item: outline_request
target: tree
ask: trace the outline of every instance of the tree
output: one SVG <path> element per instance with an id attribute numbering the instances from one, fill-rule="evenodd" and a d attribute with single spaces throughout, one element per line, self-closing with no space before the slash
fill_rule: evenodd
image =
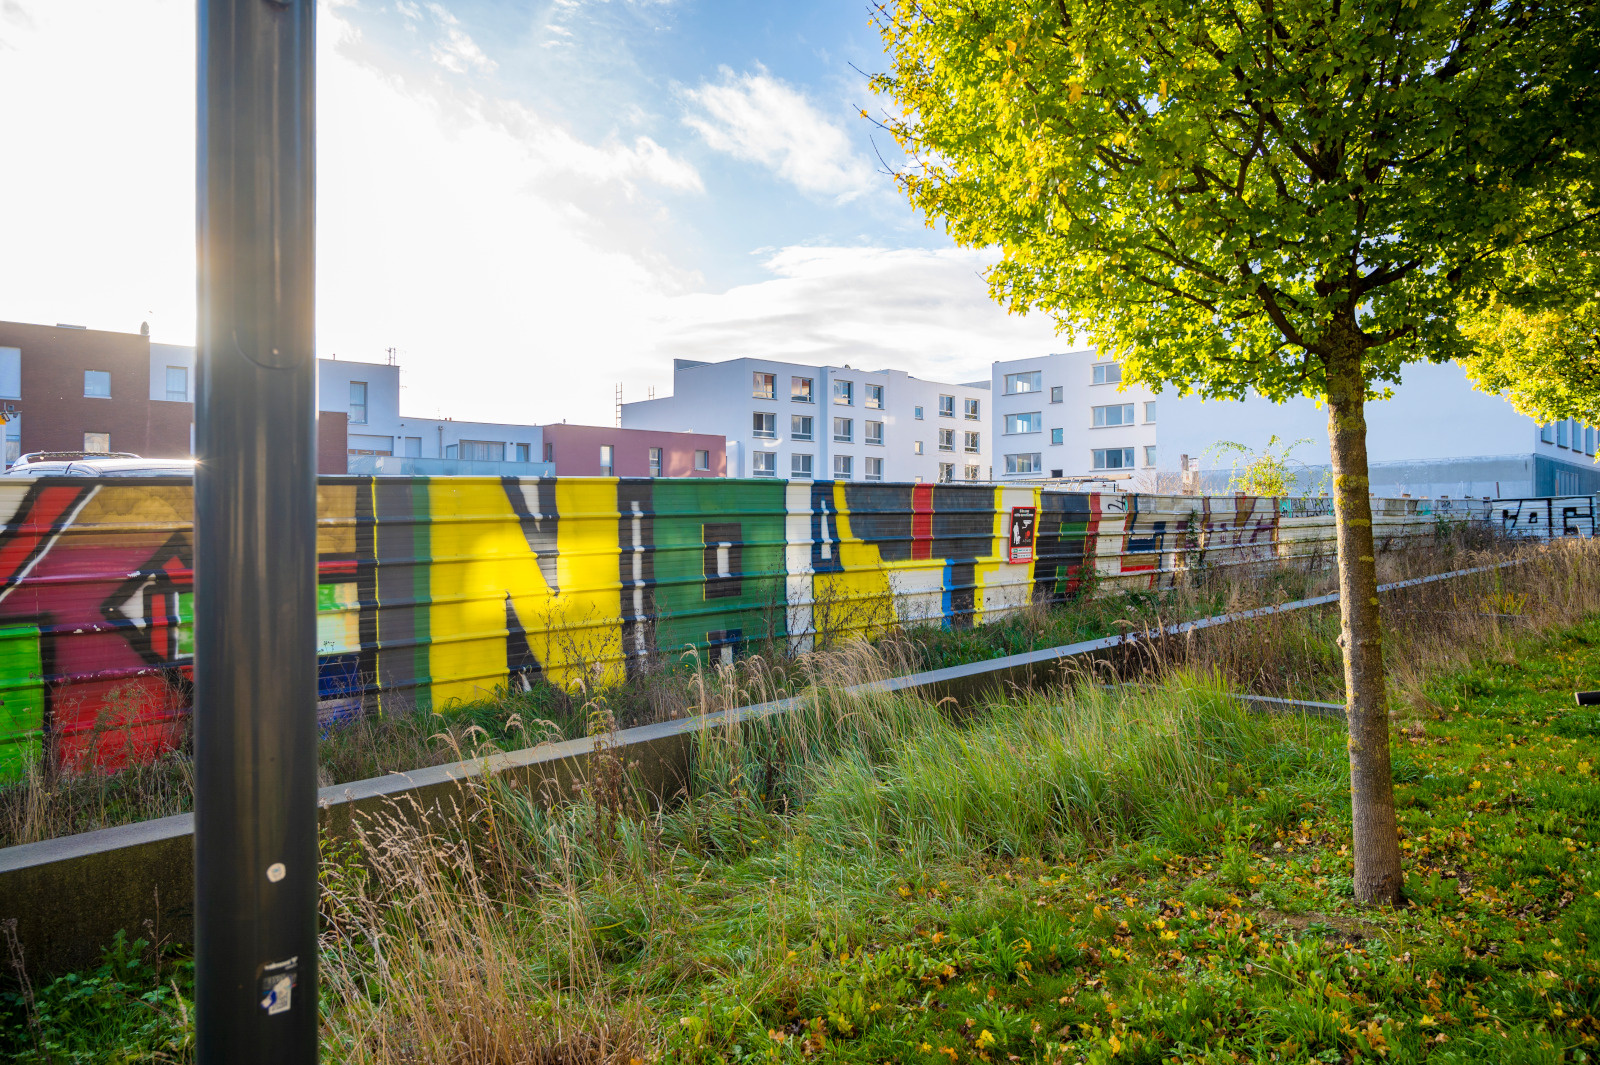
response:
<path id="1" fill-rule="evenodd" d="M 1472 350 L 1457 325 L 1461 299 L 1482 289 L 1504 255 L 1574 233 L 1568 222 L 1521 230 L 1533 196 L 1546 196 L 1581 216 L 1582 196 L 1552 186 L 1552 176 L 1582 173 L 1585 130 L 1562 127 L 1575 113 L 1593 123 L 1593 98 L 1575 36 L 1592 46 L 1596 21 L 1589 0 L 1216 0 L 886 0 L 877 15 L 893 66 L 872 83 L 894 108 L 882 119 L 910 160 L 897 179 L 912 204 L 964 246 L 999 246 L 1003 257 L 987 274 L 992 294 L 1014 311 L 1040 309 L 1124 360 L 1124 379 L 1218 398 L 1315 396 L 1327 406 L 1337 530 L 1357 898 L 1397 904 L 1401 890 L 1368 480 L 1364 405 L 1397 381 L 1405 361 L 1458 359 Z"/>
<path id="2" fill-rule="evenodd" d="M 1229 491 L 1256 496 L 1282 497 L 1297 493 L 1306 494 L 1318 492 L 1322 485 L 1311 483 L 1310 471 L 1304 464 L 1292 460 L 1291 455 L 1299 447 L 1312 442 L 1310 438 L 1302 438 L 1289 442 L 1283 441 L 1274 433 L 1258 454 L 1254 453 L 1244 444 L 1234 441 L 1219 441 L 1207 449 L 1207 453 L 1219 456 L 1230 453 L 1245 458 L 1244 473 L 1239 473 L 1238 458 L 1234 458 L 1229 484 Z M 1291 464 L 1300 467 L 1298 471 L 1291 468 Z"/>
<path id="3" fill-rule="evenodd" d="M 1538 249 L 1520 249 L 1508 258 L 1507 267 L 1469 307 L 1460 326 L 1476 350 L 1462 362 L 1468 374 L 1482 390 L 1505 394 L 1518 410 L 1543 422 L 1574 418 L 1600 426 L 1600 256 L 1586 251 L 1600 241 L 1583 241 L 1577 246 L 1568 244 Z"/>

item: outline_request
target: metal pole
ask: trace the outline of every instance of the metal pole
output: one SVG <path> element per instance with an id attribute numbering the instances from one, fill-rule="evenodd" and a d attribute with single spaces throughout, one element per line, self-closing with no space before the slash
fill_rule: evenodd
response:
<path id="1" fill-rule="evenodd" d="M 196 930 L 198 1058 L 202 1065 L 299 1065 L 317 1060 L 317 970 L 315 361 L 313 351 L 314 189 L 314 0 L 199 0 L 198 214 L 199 316 L 196 432 L 199 463 L 195 484 Z"/>

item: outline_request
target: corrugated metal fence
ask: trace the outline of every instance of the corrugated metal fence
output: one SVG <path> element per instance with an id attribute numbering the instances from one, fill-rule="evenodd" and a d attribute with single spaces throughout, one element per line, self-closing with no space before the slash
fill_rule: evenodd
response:
<path id="1" fill-rule="evenodd" d="M 694 647 L 725 657 L 768 641 L 802 651 L 820 634 L 871 633 L 901 623 L 965 627 L 995 620 L 1037 598 L 1073 596 L 1091 572 L 1097 588 L 1152 587 L 1191 567 L 1333 557 L 1330 500 L 1072 493 L 1037 487 L 711 480 L 336 477 L 319 486 L 319 714 L 329 722 L 398 705 L 438 709 L 542 676 L 557 684 L 613 683 L 659 656 Z M 58 767 L 113 766 L 177 742 L 190 703 L 192 647 L 192 491 L 171 480 L 19 478 L 0 481 L 0 780 L 42 757 Z M 1379 548 L 1433 532 L 1440 520 L 1492 521 L 1519 535 L 1594 534 L 1593 498 L 1477 501 L 1375 500 Z"/>

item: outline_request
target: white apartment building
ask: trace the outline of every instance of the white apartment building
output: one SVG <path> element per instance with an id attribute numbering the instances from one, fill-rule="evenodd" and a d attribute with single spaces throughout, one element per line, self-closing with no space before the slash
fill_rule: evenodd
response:
<path id="1" fill-rule="evenodd" d="M 992 374 L 996 479 L 1108 478 L 1131 490 L 1177 491 L 1185 460 L 1198 475 L 1197 488 L 1208 493 L 1227 492 L 1235 468 L 1248 458 L 1218 445 L 1236 442 L 1252 455 L 1304 441 L 1290 452 L 1301 491 L 1319 491 L 1329 466 L 1326 410 L 1305 396 L 1276 405 L 1254 394 L 1242 401 L 1180 397 L 1121 382 L 1120 366 L 1091 349 L 995 363 Z M 1366 404 L 1371 490 L 1381 496 L 1505 497 L 1583 494 L 1600 491 L 1600 470 L 1594 462 L 1600 431 L 1573 421 L 1542 426 L 1515 411 L 1505 399 L 1475 390 L 1459 365 L 1418 363 L 1405 367 L 1392 399 Z"/>
<path id="2" fill-rule="evenodd" d="M 861 370 L 846 366 L 822 366 L 752 358 L 739 358 L 717 363 L 675 359 L 673 396 L 622 404 L 622 427 L 720 434 L 727 438 L 728 476 L 911 482 L 980 481 L 991 478 L 990 391 L 988 382 L 949 384 L 922 380 L 899 370 Z"/>
<path id="3" fill-rule="evenodd" d="M 391 363 L 371 363 L 333 359 L 318 359 L 318 410 L 346 413 L 350 472 L 369 474 L 429 473 L 480 473 L 533 476 L 549 474 L 554 468 L 543 461 L 543 433 L 539 426 L 403 416 L 400 412 L 399 366 Z"/>
<path id="4" fill-rule="evenodd" d="M 1141 386 L 1121 387 L 1121 366 L 1114 360 L 1102 359 L 1094 349 L 1084 350 L 993 363 L 992 368 L 993 413 L 990 430 L 994 440 L 995 480 L 1092 478 L 1131 482 L 1140 470 L 1155 470 L 1158 459 L 1156 430 L 1157 396 Z"/>

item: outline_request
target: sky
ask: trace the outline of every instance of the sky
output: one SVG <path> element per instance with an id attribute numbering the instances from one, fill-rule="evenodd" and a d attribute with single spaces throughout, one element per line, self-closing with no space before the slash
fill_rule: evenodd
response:
<path id="1" fill-rule="evenodd" d="M 862 0 L 745 3 L 667 0 L 320 0 L 318 30 L 317 355 L 380 362 L 393 347 L 402 366 L 402 413 L 512 422 L 611 422 L 617 382 L 627 401 L 670 392 L 672 359 L 754 356 L 897 368 L 934 380 L 987 379 L 989 362 L 1071 348 L 1047 317 L 1008 315 L 988 297 L 983 273 L 994 251 L 958 248 L 907 205 L 890 172 L 900 162 L 892 140 L 859 113 L 877 108 L 866 78 L 888 63 Z M 155 341 L 194 343 L 195 0 L 0 0 L 0 126 L 7 144 L 0 186 L 0 319 L 132 331 L 149 321 Z"/>

